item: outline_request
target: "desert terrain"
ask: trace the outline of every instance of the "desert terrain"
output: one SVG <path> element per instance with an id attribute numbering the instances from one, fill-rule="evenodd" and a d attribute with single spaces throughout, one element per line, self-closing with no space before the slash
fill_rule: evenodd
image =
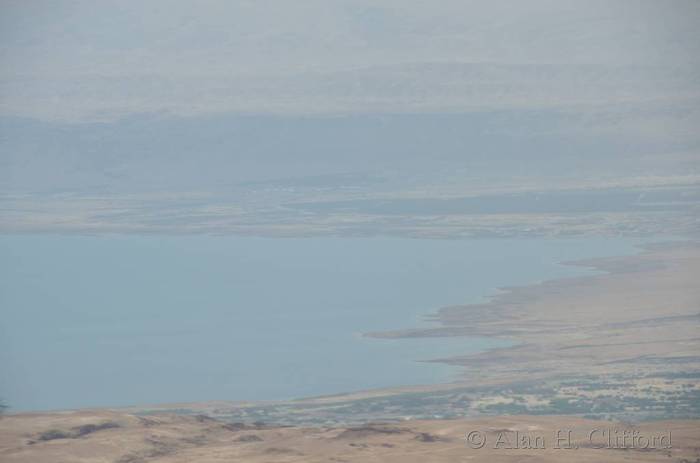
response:
<path id="1" fill-rule="evenodd" d="M 463 420 L 412 421 L 388 424 L 370 424 L 348 427 L 278 427 L 259 424 L 227 423 L 203 416 L 164 415 L 147 417 L 109 411 L 83 411 L 65 413 L 16 415 L 0 419 L 0 458 L 3 462 L 62 463 L 112 462 L 122 463 L 161 462 L 399 462 L 464 462 L 565 461 L 648 462 L 655 461 L 696 462 L 700 456 L 699 421 L 660 421 L 634 426 L 627 424 L 596 421 L 572 417 L 498 417 Z M 628 439 L 626 447 L 621 447 L 622 442 L 608 441 L 605 432 L 642 436 L 640 448 L 632 448 L 632 438 Z"/>
<path id="2" fill-rule="evenodd" d="M 442 326 L 434 329 L 374 334 L 378 336 L 448 336 L 475 335 L 507 337 L 516 343 L 512 347 L 445 361 L 463 366 L 466 379 L 478 376 L 480 382 L 547 378 L 556 375 L 577 375 L 581 373 L 604 375 L 612 373 L 619 375 L 644 369 L 647 374 L 696 370 L 700 365 L 700 289 L 696 279 L 700 272 L 700 245 L 696 243 L 668 243 L 647 246 L 639 255 L 581 261 L 569 264 L 589 267 L 603 272 L 599 275 L 548 281 L 528 287 L 508 288 L 487 303 L 443 308 L 433 318 Z"/>

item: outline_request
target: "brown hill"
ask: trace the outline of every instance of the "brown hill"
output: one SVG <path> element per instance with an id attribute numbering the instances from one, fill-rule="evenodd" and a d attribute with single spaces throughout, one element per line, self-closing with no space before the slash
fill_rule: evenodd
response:
<path id="1" fill-rule="evenodd" d="M 662 421 L 645 423 L 637 426 L 559 416 L 538 417 L 528 416 L 483 418 L 472 420 L 405 421 L 398 423 L 326 428 L 270 427 L 262 425 L 232 424 L 201 416 L 158 415 L 145 417 L 110 411 L 80 411 L 45 414 L 26 414 L 6 416 L 0 420 L 0 460 L 6 463 L 77 463 L 98 462 L 131 463 L 154 462 L 384 462 L 445 462 L 584 461 L 627 462 L 634 461 L 695 462 L 700 460 L 700 421 Z M 607 441 L 606 433 L 621 437 L 626 434 L 627 440 Z"/>

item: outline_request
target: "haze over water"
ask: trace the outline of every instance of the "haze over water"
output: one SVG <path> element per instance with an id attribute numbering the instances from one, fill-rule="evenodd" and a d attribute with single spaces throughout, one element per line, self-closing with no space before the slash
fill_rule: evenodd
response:
<path id="1" fill-rule="evenodd" d="M 415 362 L 507 345 L 504 339 L 462 338 L 383 340 L 362 337 L 362 333 L 427 325 L 421 318 L 443 306 L 481 301 L 502 286 L 530 284 L 541 280 L 585 274 L 590 270 L 556 264 L 562 261 L 634 252 L 635 241 L 609 238 L 541 239 L 419 240 L 391 238 L 313 238 L 301 239 L 198 236 L 115 236 L 5 235 L 0 237 L 0 304 L 3 314 L 0 337 L 1 389 L 8 404 L 15 410 L 48 409 L 214 400 L 268 400 L 355 391 L 361 389 L 444 382 L 456 379 L 457 370 L 442 364 Z"/>

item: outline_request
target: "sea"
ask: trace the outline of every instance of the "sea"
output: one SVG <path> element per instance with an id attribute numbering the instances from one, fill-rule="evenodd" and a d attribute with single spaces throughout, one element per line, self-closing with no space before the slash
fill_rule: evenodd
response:
<path id="1" fill-rule="evenodd" d="M 110 407 L 215 400 L 279 400 L 400 386 L 435 384 L 461 379 L 459 367 L 425 361 L 512 345 L 509 339 L 472 336 L 447 338 L 381 339 L 366 337 L 365 333 L 438 326 L 427 318 L 443 306 L 483 302 L 503 288 L 595 273 L 591 268 L 563 265 L 565 261 L 637 253 L 639 240 L 616 238 L 541 238 L 444 240 L 389 238 L 270 238 L 198 235 L 176 236 L 142 235 L 96 236 L 27 234 L 0 236 L 0 398 L 15 411 Z"/>

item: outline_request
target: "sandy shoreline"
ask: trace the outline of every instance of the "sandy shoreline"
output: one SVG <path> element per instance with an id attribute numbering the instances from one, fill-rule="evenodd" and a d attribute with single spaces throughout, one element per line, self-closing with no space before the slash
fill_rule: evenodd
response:
<path id="1" fill-rule="evenodd" d="M 639 254 L 622 257 L 612 257 L 565 263 L 589 267 L 604 273 L 593 275 L 552 280 L 529 286 L 504 288 L 485 303 L 442 308 L 430 318 L 442 326 L 431 328 L 373 333 L 368 336 L 386 338 L 415 337 L 478 336 L 505 337 L 514 342 L 514 346 L 495 349 L 471 355 L 436 360 L 465 368 L 464 377 L 474 381 L 470 373 L 478 369 L 481 383 L 513 379 L 529 379 L 585 371 L 602 373 L 621 372 L 643 365 L 650 373 L 700 368 L 700 286 L 694 283 L 694 276 L 700 274 L 700 244 L 696 242 L 670 243 L 646 245 Z M 662 361 L 673 358 L 673 366 Z"/>

